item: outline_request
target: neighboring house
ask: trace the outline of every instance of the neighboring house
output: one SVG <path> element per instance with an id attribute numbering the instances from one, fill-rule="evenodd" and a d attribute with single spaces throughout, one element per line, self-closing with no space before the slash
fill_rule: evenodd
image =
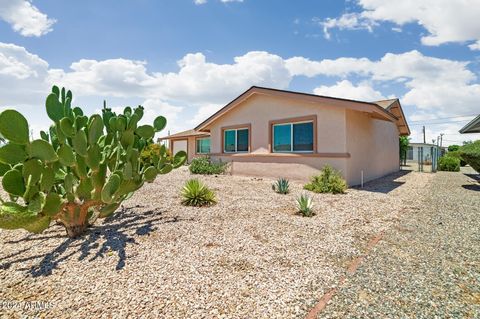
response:
<path id="1" fill-rule="evenodd" d="M 459 131 L 461 134 L 472 133 L 480 133 L 480 115 L 479 115 L 467 124 Z"/>
<path id="2" fill-rule="evenodd" d="M 188 155 L 188 163 L 195 157 L 202 155 L 206 155 L 210 154 L 210 134 L 193 130 L 185 131 L 170 135 L 166 137 L 158 139 L 160 142 L 167 141 L 169 142 L 168 148 L 175 154 L 180 151 L 185 151 Z"/>
<path id="3" fill-rule="evenodd" d="M 434 144 L 422 143 L 409 143 L 409 147 L 407 153 L 407 161 L 413 161 L 418 162 L 420 158 L 423 158 L 422 162 L 427 163 L 431 163 L 433 159 L 442 156 L 445 151 L 443 148 Z"/>
<path id="4" fill-rule="evenodd" d="M 283 177 L 306 180 L 324 166 L 328 164 L 341 171 L 350 185 L 360 184 L 363 173 L 364 182 L 399 170 L 399 136 L 411 134 L 399 101 L 395 99 L 372 102 L 366 102 L 258 87 L 252 87 L 200 124 L 195 129 L 165 137 L 174 153 L 180 150 L 187 150 L 189 160 L 200 154 L 209 154 L 213 160 L 231 163 L 231 172 L 235 174 L 272 177 Z"/>

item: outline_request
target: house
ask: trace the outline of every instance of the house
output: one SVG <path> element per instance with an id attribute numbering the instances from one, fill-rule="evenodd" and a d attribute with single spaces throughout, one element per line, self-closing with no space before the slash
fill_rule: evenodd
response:
<path id="1" fill-rule="evenodd" d="M 423 163 L 427 164 L 431 164 L 434 159 L 437 159 L 445 153 L 445 148 L 441 148 L 440 146 L 434 144 L 422 143 L 409 143 L 407 154 L 407 161 L 411 161 L 418 162 L 421 158 Z"/>
<path id="2" fill-rule="evenodd" d="M 366 102 L 253 86 L 201 123 L 194 129 L 165 137 L 161 140 L 168 140 L 174 153 L 180 150 L 187 151 L 189 160 L 197 156 L 210 155 L 213 161 L 231 162 L 230 170 L 234 174 L 255 176 L 282 177 L 304 180 L 317 173 L 324 165 L 328 164 L 341 171 L 349 184 L 354 185 L 371 180 L 399 170 L 399 135 L 409 135 L 410 131 L 398 99 L 393 99 L 374 102 Z"/>
<path id="3" fill-rule="evenodd" d="M 461 134 L 474 133 L 480 133 L 480 115 L 479 115 L 467 124 L 459 131 Z"/>

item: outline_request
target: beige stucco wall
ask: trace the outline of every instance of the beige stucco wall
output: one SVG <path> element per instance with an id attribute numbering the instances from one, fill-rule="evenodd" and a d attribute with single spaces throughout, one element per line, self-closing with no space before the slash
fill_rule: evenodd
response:
<path id="1" fill-rule="evenodd" d="M 244 157 L 246 158 L 214 156 L 215 159 L 230 163 L 228 172 L 234 174 L 247 176 L 268 177 L 275 179 L 281 177 L 302 181 L 307 181 L 312 176 L 317 175 L 320 169 L 327 164 L 343 172 L 346 170 L 346 159 L 340 158 L 299 157 L 292 158 L 284 157 L 265 156 L 259 157 Z"/>
<path id="2" fill-rule="evenodd" d="M 361 183 L 361 171 L 363 171 L 364 177 L 364 182 L 380 177 L 399 170 L 399 135 L 397 127 L 395 123 L 371 118 L 369 114 L 347 110 L 346 114 L 347 126 L 347 148 L 352 157 L 347 162 L 347 179 L 350 185 L 357 185 Z"/>
<path id="3" fill-rule="evenodd" d="M 221 153 L 222 147 L 221 128 L 227 126 L 251 123 L 251 152 L 254 154 L 269 154 L 269 121 L 274 120 L 299 117 L 313 115 L 317 115 L 317 120 L 318 124 L 317 133 L 318 152 L 327 153 L 341 153 L 346 151 L 345 112 L 343 108 L 332 105 L 315 103 L 310 103 L 293 99 L 285 99 L 272 96 L 258 95 L 254 95 L 248 99 L 245 103 L 236 107 L 211 126 L 211 153 Z"/>
<path id="4" fill-rule="evenodd" d="M 243 124 L 251 124 L 251 153 L 254 157 L 246 156 L 212 156 L 213 159 L 231 162 L 231 171 L 235 174 L 254 176 L 263 176 L 275 178 L 282 177 L 301 180 L 307 180 L 326 164 L 331 165 L 346 174 L 346 158 L 330 158 L 295 156 L 282 156 L 269 153 L 269 121 L 315 115 L 317 116 L 317 151 L 321 153 L 346 153 L 345 111 L 343 108 L 333 105 L 313 103 L 262 95 L 254 95 L 246 101 L 244 105 L 239 106 L 232 110 L 211 126 L 211 153 L 221 153 L 223 149 L 221 131 L 221 127 Z"/>
<path id="5" fill-rule="evenodd" d="M 210 126 L 211 138 L 211 150 L 213 159 L 231 163 L 231 173 L 236 174 L 254 176 L 262 176 L 275 178 L 282 177 L 299 180 L 307 180 L 327 163 L 342 172 L 349 185 L 355 185 L 360 183 L 360 171 L 364 169 L 364 182 L 398 170 L 398 131 L 395 123 L 370 118 L 367 113 L 349 110 L 334 102 L 328 103 L 315 103 L 273 96 L 261 95 L 253 95 L 242 104 L 231 110 Z M 283 155 L 269 153 L 269 121 L 306 116 L 317 115 L 317 152 L 327 154 L 341 154 L 350 153 L 350 158 L 342 157 L 338 158 L 294 155 Z M 221 133 L 222 127 L 231 126 L 241 124 L 251 124 L 251 153 L 228 156 L 221 155 L 223 146 Z M 195 140 L 189 141 L 193 148 L 193 152 L 188 152 L 194 154 Z"/>

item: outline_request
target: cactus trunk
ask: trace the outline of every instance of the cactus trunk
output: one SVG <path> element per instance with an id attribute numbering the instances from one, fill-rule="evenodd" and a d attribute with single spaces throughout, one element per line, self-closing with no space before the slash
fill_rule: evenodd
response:
<path id="1" fill-rule="evenodd" d="M 84 221 L 81 224 L 81 221 L 78 221 L 78 224 L 67 224 L 69 225 L 64 224 L 65 229 L 68 237 L 71 238 L 75 238 L 81 236 L 86 230 L 88 226 L 88 223 Z"/>
<path id="2" fill-rule="evenodd" d="M 101 203 L 94 201 L 90 201 L 82 204 L 72 203 L 66 204 L 62 211 L 55 217 L 60 223 L 62 223 L 66 230 L 68 237 L 73 238 L 77 237 L 83 234 L 90 225 L 89 213 L 93 207 Z"/>

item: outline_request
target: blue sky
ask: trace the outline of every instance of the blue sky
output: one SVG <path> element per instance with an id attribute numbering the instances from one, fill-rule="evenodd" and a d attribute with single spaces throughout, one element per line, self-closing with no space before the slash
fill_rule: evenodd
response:
<path id="1" fill-rule="evenodd" d="M 150 0 L 128 1 L 38 1 L 13 0 L 0 2 L 0 108 L 13 107 L 26 113 L 35 135 L 50 124 L 43 110 L 44 99 L 53 83 L 71 88 L 76 98 L 74 102 L 92 112 L 98 109 L 105 98 L 112 107 L 143 104 L 150 120 L 159 113 L 167 116 L 171 133 L 190 128 L 252 85 L 260 85 L 363 100 L 399 97 L 410 122 L 413 141 L 420 141 L 421 125 L 427 126 L 427 142 L 444 132 L 446 145 L 480 137 L 474 135 L 462 136 L 456 132 L 480 111 L 480 86 L 478 78 L 480 66 L 480 24 L 475 22 L 480 14 L 480 0 L 453 1 L 449 0 L 385 1 L 375 0 L 322 1 L 198 0 L 160 1 Z"/>

